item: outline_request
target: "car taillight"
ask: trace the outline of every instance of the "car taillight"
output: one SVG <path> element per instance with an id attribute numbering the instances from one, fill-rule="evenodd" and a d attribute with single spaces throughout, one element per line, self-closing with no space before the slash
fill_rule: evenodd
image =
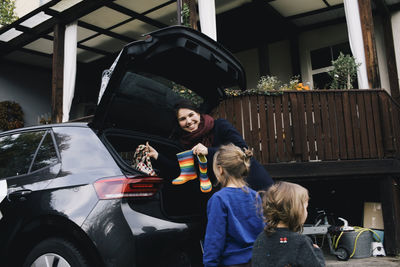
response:
<path id="1" fill-rule="evenodd" d="M 154 196 L 159 189 L 163 179 L 156 177 L 145 177 L 135 178 L 117 177 L 112 178 L 107 178 L 96 181 L 94 184 L 95 189 L 99 198 L 102 199 L 113 199 L 129 197 L 137 198 L 141 198 L 150 197 Z"/>

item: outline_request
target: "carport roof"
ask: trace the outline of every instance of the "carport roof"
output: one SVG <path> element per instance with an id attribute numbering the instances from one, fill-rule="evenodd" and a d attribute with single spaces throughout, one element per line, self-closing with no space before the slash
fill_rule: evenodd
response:
<path id="1" fill-rule="evenodd" d="M 78 20 L 77 57 L 79 63 L 90 63 L 102 58 L 115 54 L 127 43 L 143 38 L 144 34 L 160 28 L 177 24 L 177 1 L 141 0 L 48 0 L 46 3 L 9 25 L 0 28 L 0 56 L 11 61 L 17 61 L 51 68 L 53 49 L 53 34 L 54 26 L 59 23 L 67 24 Z M 345 21 L 343 0 L 277 0 L 273 1 L 263 0 L 215 0 L 217 17 L 217 27 L 218 41 L 234 52 L 256 47 L 256 44 L 272 42 L 287 38 L 293 33 L 324 25 Z M 399 9 L 399 0 L 385 0 L 386 4 L 393 8 Z"/>

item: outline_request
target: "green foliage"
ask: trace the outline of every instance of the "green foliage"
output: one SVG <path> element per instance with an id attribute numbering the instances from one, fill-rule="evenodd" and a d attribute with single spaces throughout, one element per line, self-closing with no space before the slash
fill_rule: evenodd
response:
<path id="1" fill-rule="evenodd" d="M 0 0 L 0 27 L 4 25 L 6 25 L 10 24 L 14 21 L 18 19 L 14 12 L 15 10 L 15 0 Z"/>
<path id="2" fill-rule="evenodd" d="M 264 92 L 268 91 L 279 90 L 281 83 L 281 82 L 276 76 L 272 76 L 266 75 L 268 76 L 261 76 L 260 79 L 257 84 L 257 90 L 260 92 Z"/>
<path id="3" fill-rule="evenodd" d="M 288 84 L 283 84 L 276 76 L 272 76 L 266 75 L 268 76 L 261 76 L 257 84 L 257 88 L 250 88 L 243 91 L 235 89 L 225 89 L 225 93 L 229 96 L 250 95 L 274 95 L 281 94 L 287 90 L 309 90 L 309 86 L 303 86 L 303 84 L 299 82 L 299 76 L 295 76 L 291 78 Z"/>
<path id="4" fill-rule="evenodd" d="M 328 72 L 333 80 L 330 86 L 331 89 L 351 89 L 353 88 L 352 84 L 355 79 L 357 75 L 357 69 L 362 64 L 357 64 L 354 57 L 348 55 L 344 55 L 341 51 L 340 54 L 336 60 L 332 61 L 333 70 Z"/>
<path id="5" fill-rule="evenodd" d="M 18 103 L 10 101 L 2 101 L 4 102 L 0 102 L 0 129 L 5 131 L 8 130 L 19 128 L 24 126 L 23 117 L 23 112 L 21 107 Z"/>
<path id="6" fill-rule="evenodd" d="M 181 85 L 175 84 L 174 83 L 172 90 L 172 91 L 176 93 L 180 96 L 184 98 L 189 100 L 197 106 L 198 106 L 203 103 L 204 100 L 194 92 L 191 90 Z"/>
<path id="7" fill-rule="evenodd" d="M 181 13 L 182 15 L 182 24 L 187 27 L 191 27 L 190 20 L 190 11 L 189 7 L 187 3 L 184 3 L 182 9 Z"/>

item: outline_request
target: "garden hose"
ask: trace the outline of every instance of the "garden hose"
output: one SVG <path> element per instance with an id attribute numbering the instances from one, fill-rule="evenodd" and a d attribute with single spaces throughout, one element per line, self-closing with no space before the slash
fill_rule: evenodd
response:
<path id="1" fill-rule="evenodd" d="M 352 258 L 354 255 L 356 251 L 357 243 L 358 239 L 363 232 L 369 231 L 373 233 L 377 238 L 374 237 L 375 240 L 379 242 L 381 242 L 381 240 L 378 234 L 374 231 L 372 229 L 355 226 L 354 228 L 355 230 L 353 231 L 358 232 L 354 242 L 354 247 L 352 252 L 349 258 Z M 342 236 L 344 232 L 345 231 L 341 231 L 340 235 L 338 237 L 335 242 L 335 237 L 333 242 L 334 244 L 334 248 L 337 249 L 339 242 L 339 241 Z"/>

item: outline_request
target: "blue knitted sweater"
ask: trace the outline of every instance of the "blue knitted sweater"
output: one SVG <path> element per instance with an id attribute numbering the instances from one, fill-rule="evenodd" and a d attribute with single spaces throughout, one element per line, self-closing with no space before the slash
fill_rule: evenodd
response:
<path id="1" fill-rule="evenodd" d="M 261 202 L 255 203 L 262 200 L 256 196 L 256 191 L 246 187 L 245 190 L 239 188 L 225 187 L 215 193 L 209 200 L 207 206 L 207 214 L 208 220 L 204 244 L 204 249 L 203 262 L 205 267 L 232 265 L 246 263 L 250 261 L 252 252 L 253 244 L 259 234 L 263 231 L 264 225 L 261 212 Z"/>

